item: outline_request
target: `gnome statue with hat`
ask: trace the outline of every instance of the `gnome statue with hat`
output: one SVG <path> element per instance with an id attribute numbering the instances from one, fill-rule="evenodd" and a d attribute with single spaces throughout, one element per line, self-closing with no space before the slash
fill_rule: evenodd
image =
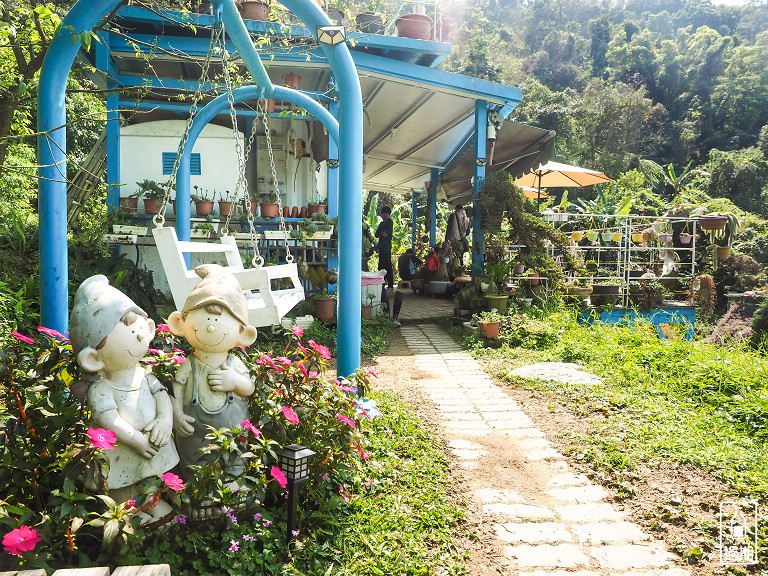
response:
<path id="1" fill-rule="evenodd" d="M 130 298 L 109 284 L 106 276 L 96 275 L 85 280 L 77 289 L 70 318 L 70 334 L 73 351 L 80 366 L 95 377 L 87 392 L 87 400 L 94 421 L 101 427 L 115 432 L 116 446 L 106 452 L 110 465 L 107 480 L 110 496 L 119 503 L 137 498 L 146 479 L 155 478 L 170 470 L 180 461 L 171 436 L 173 425 L 172 403 L 165 387 L 138 363 L 146 353 L 155 333 L 155 323 Z M 142 513 L 144 521 L 160 519 L 173 510 L 168 503 L 161 500 L 146 514 Z"/>
<path id="2" fill-rule="evenodd" d="M 230 350 L 238 346 L 248 346 L 256 340 L 258 330 L 248 323 L 248 311 L 246 298 L 237 279 L 223 267 L 213 264 L 204 264 L 194 270 L 202 279 L 189 294 L 181 311 L 175 311 L 168 317 L 168 326 L 173 334 L 184 337 L 194 349 L 175 374 L 173 388 L 174 426 L 177 447 L 183 468 L 182 473 L 188 477 L 190 473 L 188 466 L 198 463 L 201 457 L 200 450 L 208 444 L 205 438 L 211 426 L 218 429 L 238 426 L 248 418 L 248 397 L 254 393 L 255 386 L 247 368 Z M 236 461 L 229 466 L 229 472 L 236 475 L 242 470 L 243 462 Z"/>

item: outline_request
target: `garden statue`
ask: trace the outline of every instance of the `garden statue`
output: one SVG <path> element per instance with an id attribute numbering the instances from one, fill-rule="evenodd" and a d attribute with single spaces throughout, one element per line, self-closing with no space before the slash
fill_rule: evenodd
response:
<path id="1" fill-rule="evenodd" d="M 189 476 L 188 466 L 195 464 L 200 460 L 199 450 L 208 444 L 205 439 L 210 426 L 218 429 L 238 426 L 248 418 L 248 397 L 256 390 L 248 369 L 230 350 L 238 346 L 248 346 L 256 340 L 258 330 L 249 324 L 247 302 L 241 286 L 235 277 L 220 266 L 213 264 L 197 266 L 195 271 L 202 279 L 189 294 L 181 312 L 174 311 L 167 320 L 172 334 L 185 337 L 194 350 L 175 374 L 173 407 L 176 442 L 184 474 Z M 235 461 L 228 470 L 236 476 L 243 467 L 243 462 Z"/>
<path id="2" fill-rule="evenodd" d="M 87 391 L 87 400 L 94 421 L 102 428 L 114 431 L 117 440 L 114 448 L 106 451 L 109 462 L 107 482 L 110 496 L 118 503 L 138 498 L 143 481 L 161 476 L 179 463 L 179 457 L 171 437 L 173 426 L 173 408 L 167 389 L 139 363 L 147 351 L 155 333 L 155 323 L 130 298 L 109 284 L 106 276 L 96 275 L 85 280 L 76 292 L 70 319 L 70 334 L 73 351 L 80 367 L 96 376 Z M 144 522 L 161 518 L 173 510 L 168 503 L 161 500 L 143 518 Z"/>

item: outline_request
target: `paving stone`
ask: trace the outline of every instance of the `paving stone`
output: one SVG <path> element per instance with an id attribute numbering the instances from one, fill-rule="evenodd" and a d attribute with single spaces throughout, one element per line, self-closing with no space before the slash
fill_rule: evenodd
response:
<path id="1" fill-rule="evenodd" d="M 545 448 L 543 449 L 538 449 L 526 450 L 524 453 L 525 458 L 531 461 L 554 460 L 562 459 L 563 457 L 558 451 L 553 448 Z"/>
<path id="2" fill-rule="evenodd" d="M 470 441 L 463 439 L 458 439 L 450 438 L 447 443 L 450 448 L 458 449 L 473 450 L 479 450 L 484 449 L 482 445 L 475 442 Z"/>
<path id="3" fill-rule="evenodd" d="M 516 418 L 515 419 L 501 420 L 487 420 L 489 426 L 495 429 L 502 430 L 533 427 L 533 423 L 530 419 Z"/>
<path id="4" fill-rule="evenodd" d="M 530 504 L 491 503 L 483 505 L 483 510 L 490 515 L 499 516 L 503 516 L 525 520 L 544 520 L 554 518 L 554 513 L 550 510 L 543 506 Z"/>
<path id="5" fill-rule="evenodd" d="M 449 412 L 445 412 L 445 415 L 449 420 L 454 421 L 481 422 L 485 424 L 479 414 L 473 411 L 469 411 L 465 410 L 464 412 L 453 411 Z"/>
<path id="6" fill-rule="evenodd" d="M 484 455 L 488 454 L 488 452 L 484 450 L 478 450 L 456 449 L 452 449 L 453 454 L 459 458 L 463 460 L 476 460 L 480 458 Z"/>
<path id="7" fill-rule="evenodd" d="M 613 506 L 607 503 L 592 503 L 588 504 L 581 504 L 561 506 L 555 508 L 564 521 L 569 522 L 580 522 L 585 523 L 604 520 L 619 520 L 624 518 L 624 514 L 614 509 Z"/>
<path id="8" fill-rule="evenodd" d="M 618 545 L 594 547 L 589 548 L 590 554 L 599 562 L 601 567 L 612 570 L 623 570 L 650 567 L 661 567 L 668 566 L 673 559 L 671 554 L 657 546 L 628 544 L 626 545 Z"/>
<path id="9" fill-rule="evenodd" d="M 548 570 L 542 571 L 531 571 L 533 572 L 525 571 L 519 571 L 517 576 L 603 576 L 603 573 L 585 570 L 573 571 L 568 571 L 560 570 L 552 571 Z"/>
<path id="10" fill-rule="evenodd" d="M 514 440 L 528 439 L 537 438 L 544 438 L 544 433 L 540 430 L 536 428 L 521 428 L 517 429 L 504 430 L 502 433 Z"/>
<path id="11" fill-rule="evenodd" d="M 483 488 L 475 491 L 474 496 L 479 502 L 486 503 L 500 502 L 507 503 L 512 503 L 523 502 L 524 500 L 523 496 L 514 490 L 504 489 Z"/>
<path id="12" fill-rule="evenodd" d="M 648 540 L 651 538 L 639 528 L 636 524 L 628 522 L 605 522 L 601 523 L 571 524 L 571 529 L 580 541 L 595 544 L 614 544 L 635 543 L 644 540 Z"/>
<path id="13" fill-rule="evenodd" d="M 504 553 L 507 557 L 515 561 L 519 567 L 544 567 L 563 568 L 589 565 L 589 560 L 579 547 L 573 544 L 560 544 L 556 545 L 546 544 L 536 545 L 505 546 Z"/>
<path id="14" fill-rule="evenodd" d="M 454 429 L 483 430 L 488 430 L 487 424 L 481 420 L 477 421 L 472 421 L 462 420 L 451 418 L 447 418 L 445 423 L 446 427 Z"/>
<path id="15" fill-rule="evenodd" d="M 500 540 L 509 543 L 521 543 L 525 544 L 548 543 L 571 542 L 573 537 L 564 524 L 549 522 L 527 522 L 525 523 L 507 523 L 495 525 L 497 535 Z"/>
<path id="16" fill-rule="evenodd" d="M 585 475 L 580 473 L 567 472 L 554 477 L 547 482 L 548 486 L 556 487 L 575 486 L 589 484 L 590 482 L 589 478 Z"/>
<path id="17" fill-rule="evenodd" d="M 591 485 L 559 488 L 548 491 L 548 494 L 560 500 L 569 501 L 576 503 L 598 502 L 606 498 L 609 494 L 601 487 L 593 484 Z"/>
<path id="18" fill-rule="evenodd" d="M 552 447 L 551 443 L 544 438 L 530 438 L 528 439 L 522 439 L 514 443 L 515 447 L 520 450 L 526 451 L 535 450 L 543 450 Z"/>
<path id="19" fill-rule="evenodd" d="M 680 568 L 671 568 L 665 569 L 655 569 L 648 571 L 634 571 L 622 573 L 621 576 L 691 576 L 691 573 L 687 570 Z"/>
<path id="20" fill-rule="evenodd" d="M 466 437 L 481 438 L 490 435 L 490 431 L 488 428 L 482 429 L 461 429 L 453 427 L 446 427 L 446 431 L 454 435 L 460 434 Z"/>

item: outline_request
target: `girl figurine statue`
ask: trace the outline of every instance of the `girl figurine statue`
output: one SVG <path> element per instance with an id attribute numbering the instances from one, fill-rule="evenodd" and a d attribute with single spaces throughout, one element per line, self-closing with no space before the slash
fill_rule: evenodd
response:
<path id="1" fill-rule="evenodd" d="M 138 363 L 146 353 L 155 333 L 155 323 L 130 298 L 109 284 L 106 276 L 96 275 L 85 280 L 77 289 L 70 318 L 70 334 L 73 351 L 80 366 L 97 377 L 87 391 L 87 402 L 92 411 L 92 418 L 100 427 L 114 431 L 117 441 L 114 448 L 106 452 L 110 465 L 107 480 L 110 495 L 117 503 L 138 498 L 143 480 L 160 476 L 180 462 L 175 446 L 170 440 L 173 426 L 172 404 L 166 388 Z M 167 502 L 161 501 L 150 510 L 150 516 L 144 517 L 144 521 L 162 518 L 173 510 Z"/>
<path id="2" fill-rule="evenodd" d="M 197 266 L 195 271 L 202 279 L 189 294 L 181 312 L 175 311 L 168 317 L 168 326 L 173 334 L 184 337 L 194 350 L 175 374 L 173 387 L 174 393 L 173 407 L 176 442 L 184 474 L 190 476 L 187 466 L 199 463 L 200 449 L 207 445 L 205 438 L 210 426 L 218 429 L 239 426 L 248 416 L 248 398 L 256 389 L 247 368 L 230 350 L 238 346 L 247 346 L 256 341 L 257 329 L 249 324 L 247 302 L 240 284 L 233 275 L 220 266 L 213 264 Z M 230 472 L 237 475 L 243 467 L 242 462 L 235 461 L 230 467 Z"/>

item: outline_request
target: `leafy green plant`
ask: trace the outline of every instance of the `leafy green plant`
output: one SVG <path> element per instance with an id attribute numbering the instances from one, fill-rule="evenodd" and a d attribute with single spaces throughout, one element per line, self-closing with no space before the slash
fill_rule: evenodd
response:
<path id="1" fill-rule="evenodd" d="M 497 310 L 493 309 L 491 310 L 478 312 L 471 317 L 475 323 L 482 323 L 501 322 L 504 317 Z"/>

